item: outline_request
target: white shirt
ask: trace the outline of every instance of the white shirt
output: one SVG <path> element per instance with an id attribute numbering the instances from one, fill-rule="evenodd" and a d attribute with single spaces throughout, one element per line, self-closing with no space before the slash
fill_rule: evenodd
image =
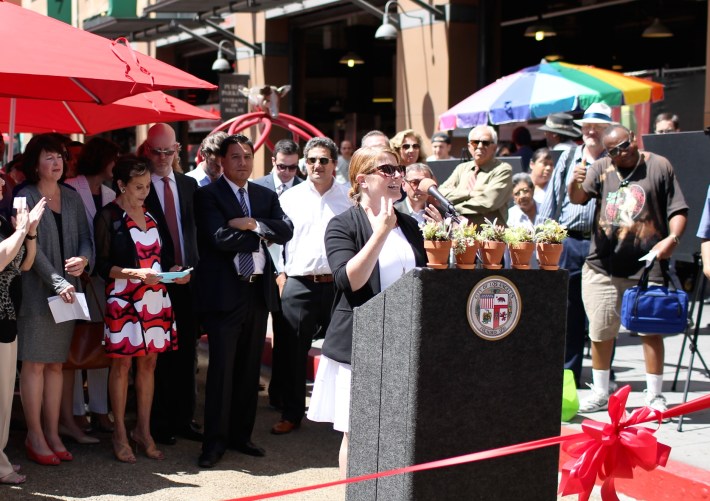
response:
<path id="1" fill-rule="evenodd" d="M 195 179 L 199 187 L 205 186 L 211 183 L 211 181 L 209 177 L 204 170 L 199 164 L 195 169 L 186 173 L 186 175 Z"/>
<path id="2" fill-rule="evenodd" d="M 513 205 L 508 211 L 508 216 L 507 225 L 511 227 L 516 226 L 534 225 L 536 221 L 530 221 L 529 217 L 522 211 L 518 205 Z M 540 204 L 536 202 L 536 213 L 539 213 Z"/>
<path id="3" fill-rule="evenodd" d="M 538 205 L 543 203 L 545 199 L 546 194 L 549 189 L 551 185 L 552 184 L 548 181 L 544 188 L 540 189 L 534 189 L 533 199 Z"/>
<path id="4" fill-rule="evenodd" d="M 575 148 L 577 147 L 577 143 L 570 139 L 564 141 L 559 143 L 552 148 L 552 150 L 560 151 L 564 151 Z"/>
<path id="5" fill-rule="evenodd" d="M 383 291 L 395 282 L 408 271 L 414 268 L 416 263 L 413 251 L 408 241 L 399 227 L 395 227 L 388 235 L 378 258 L 381 290 Z"/>
<path id="6" fill-rule="evenodd" d="M 272 176 L 274 184 L 274 190 L 278 195 L 279 191 L 279 187 L 283 185 L 285 186 L 284 191 L 292 187 L 293 187 L 294 181 L 295 178 L 292 178 L 289 182 L 285 183 L 283 183 L 276 173 L 276 169 L 275 168 L 272 172 Z"/>
<path id="7" fill-rule="evenodd" d="M 168 176 L 173 195 L 176 217 L 178 225 L 178 230 L 180 242 L 179 243 L 181 250 L 181 255 L 185 257 L 184 240 L 183 231 L 182 227 L 180 205 L 178 191 L 174 173 L 172 170 Z M 165 201 L 164 197 L 165 183 L 161 177 L 155 174 L 151 174 L 151 180 L 154 187 L 164 214 L 165 214 Z"/>
<path id="8" fill-rule="evenodd" d="M 324 195 L 320 195 L 311 181 L 307 180 L 284 192 L 279 199 L 282 209 L 292 222 L 294 227 L 292 239 L 285 244 L 285 259 L 284 270 L 288 276 L 332 274 L 327 259 L 324 241 L 324 236 L 327 225 L 332 218 L 352 207 L 352 203 L 348 197 L 349 187 L 333 182 L 332 186 Z"/>
<path id="9" fill-rule="evenodd" d="M 431 161 L 435 161 L 442 160 L 433 155 L 431 155 L 427 157 L 425 161 L 427 162 Z M 456 160 L 459 158 L 452 156 L 447 157 L 449 158 L 443 159 L 444 160 Z"/>
<path id="10" fill-rule="evenodd" d="M 266 257 L 263 249 L 260 244 L 257 251 L 252 253 L 254 264 L 254 270 L 253 274 L 263 274 L 266 261 Z M 231 181 L 225 176 L 223 176 L 232 190 L 241 207 L 241 194 L 239 193 L 240 187 Z M 246 217 L 251 217 L 252 212 L 248 192 L 249 183 L 247 182 L 244 186 L 246 193 L 245 200 L 249 213 Z M 261 237 L 261 227 L 257 221 L 255 230 L 248 230 L 254 232 Z M 238 256 L 237 252 L 233 260 L 238 273 L 239 273 Z"/>

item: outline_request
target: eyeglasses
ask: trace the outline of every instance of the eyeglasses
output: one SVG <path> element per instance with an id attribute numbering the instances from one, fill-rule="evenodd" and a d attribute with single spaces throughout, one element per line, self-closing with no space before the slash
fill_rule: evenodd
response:
<path id="1" fill-rule="evenodd" d="M 614 147 L 607 149 L 607 154 L 608 152 L 609 156 L 614 157 L 618 156 L 623 151 L 627 151 L 629 148 L 631 144 L 630 138 Z"/>
<path id="2" fill-rule="evenodd" d="M 394 178 L 398 172 L 401 175 L 404 175 L 405 167 L 400 165 L 384 164 L 376 167 L 377 172 L 381 174 L 386 177 Z"/>
<path id="3" fill-rule="evenodd" d="M 276 166 L 277 170 L 282 171 L 288 170 L 292 172 L 295 172 L 298 167 L 298 165 L 297 164 L 291 165 L 280 164 L 276 164 Z M 309 163 L 311 163 L 310 160 L 309 158 Z M 315 163 L 315 159 L 313 159 L 314 161 Z"/>
<path id="4" fill-rule="evenodd" d="M 420 145 L 416 143 L 405 143 L 401 145 L 401 149 L 407 151 L 411 149 L 420 149 Z"/>
<path id="5" fill-rule="evenodd" d="M 493 142 L 488 140 L 477 140 L 473 139 L 469 141 L 469 144 L 475 148 L 476 147 L 481 146 L 485 148 L 493 144 Z"/>
<path id="6" fill-rule="evenodd" d="M 327 157 L 308 157 L 307 156 L 306 161 L 309 165 L 314 165 L 318 162 L 322 165 L 328 165 L 331 161 L 331 159 Z"/>
<path id="7" fill-rule="evenodd" d="M 424 178 L 420 178 L 422 179 L 405 179 L 405 183 L 406 181 L 413 189 L 417 189 L 418 188 L 420 183 Z"/>
<path id="8" fill-rule="evenodd" d="M 150 147 L 149 150 L 152 154 L 158 156 L 162 155 L 169 156 L 175 154 L 176 150 L 172 149 L 166 149 L 154 148 Z"/>
<path id="9" fill-rule="evenodd" d="M 531 190 L 528 188 L 521 188 L 520 190 L 513 192 L 513 196 L 516 197 L 520 197 L 518 196 L 525 195 L 531 193 Z"/>

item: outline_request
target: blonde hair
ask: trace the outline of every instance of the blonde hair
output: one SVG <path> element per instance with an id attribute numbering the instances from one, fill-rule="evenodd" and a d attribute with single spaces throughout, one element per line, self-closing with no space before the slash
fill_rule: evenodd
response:
<path id="1" fill-rule="evenodd" d="M 394 149 L 387 147 L 378 147 L 374 148 L 370 147 L 361 147 L 355 151 L 350 161 L 349 168 L 349 176 L 351 187 L 348 194 L 350 199 L 355 203 L 359 203 L 361 196 L 360 185 L 357 180 L 357 176 L 361 174 L 370 174 L 375 170 L 377 159 L 383 154 L 389 154 L 395 157 L 398 164 L 400 163 L 400 155 Z"/>
<path id="2" fill-rule="evenodd" d="M 391 148 L 395 150 L 399 153 L 402 145 L 407 137 L 413 136 L 418 144 L 420 145 L 419 151 L 419 155 L 416 161 L 417 162 L 421 163 L 425 162 L 426 155 L 424 154 L 423 141 L 422 137 L 417 132 L 412 129 L 407 129 L 397 133 L 390 141 Z"/>

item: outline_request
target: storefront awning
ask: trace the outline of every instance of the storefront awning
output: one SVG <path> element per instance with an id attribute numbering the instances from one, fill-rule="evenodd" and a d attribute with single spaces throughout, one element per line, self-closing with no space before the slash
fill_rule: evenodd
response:
<path id="1" fill-rule="evenodd" d="M 289 1 L 277 0 L 263 0 L 255 1 L 251 0 L 231 1 L 225 2 L 225 0 L 159 0 L 155 3 L 147 6 L 144 10 L 145 13 L 155 12 L 166 13 L 188 13 L 201 14 L 211 12 L 218 14 L 223 13 L 246 12 L 257 12 L 281 6 L 285 4 L 293 3 L 293 0 Z"/>

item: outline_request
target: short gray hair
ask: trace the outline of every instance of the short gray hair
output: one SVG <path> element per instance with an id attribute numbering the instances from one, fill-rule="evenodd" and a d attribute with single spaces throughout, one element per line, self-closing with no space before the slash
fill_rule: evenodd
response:
<path id="1" fill-rule="evenodd" d="M 516 173 L 512 178 L 512 183 L 513 187 L 522 182 L 526 183 L 528 187 L 532 190 L 534 190 L 534 184 L 530 175 L 526 173 Z"/>
<path id="2" fill-rule="evenodd" d="M 474 131 L 484 131 L 489 133 L 494 144 L 498 144 L 498 137 L 497 133 L 493 127 L 486 125 L 480 125 L 471 129 L 468 135 L 468 140 L 471 141 Z"/>
<path id="3" fill-rule="evenodd" d="M 338 156 L 338 148 L 334 141 L 327 137 L 314 137 L 309 139 L 303 150 L 305 158 L 311 149 L 318 147 L 324 148 L 328 150 L 330 154 L 332 162 L 337 162 Z"/>
<path id="4" fill-rule="evenodd" d="M 431 169 L 427 164 L 423 163 L 414 163 L 408 166 L 407 166 L 406 170 L 405 175 L 414 172 L 424 172 L 428 173 L 429 177 L 435 180 L 435 177 Z"/>

